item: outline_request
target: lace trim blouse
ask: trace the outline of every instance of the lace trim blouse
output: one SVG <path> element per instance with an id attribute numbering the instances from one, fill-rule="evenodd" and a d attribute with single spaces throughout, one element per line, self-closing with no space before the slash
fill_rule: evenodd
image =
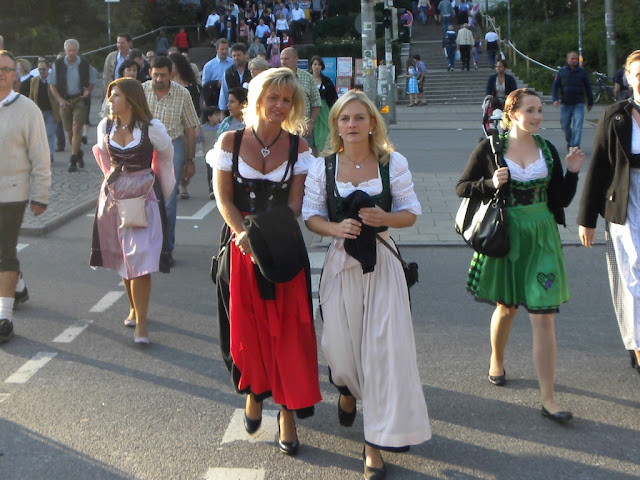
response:
<path id="1" fill-rule="evenodd" d="M 250 179 L 259 179 L 277 182 L 281 182 L 287 163 L 287 158 L 275 169 L 265 174 L 255 169 L 248 164 L 239 156 L 238 159 L 238 172 L 243 178 Z M 219 141 L 206 155 L 206 162 L 214 169 L 228 172 L 232 172 L 232 152 L 228 152 L 221 149 Z M 308 170 L 308 165 L 315 160 L 310 150 L 298 154 L 298 159 L 294 166 L 293 171 L 294 175 L 306 174 Z M 291 173 L 288 173 L 286 180 L 290 177 Z"/>
<path id="2" fill-rule="evenodd" d="M 171 143 L 171 139 L 167 134 L 164 125 L 157 119 L 152 119 L 149 126 L 148 133 L 152 144 L 157 151 L 162 151 L 168 148 Z M 114 147 L 121 149 L 128 149 L 137 146 L 141 140 L 141 130 L 137 125 L 133 130 L 133 140 L 124 147 L 113 140 L 113 135 L 116 130 L 116 122 L 113 122 L 110 134 L 109 144 Z M 107 119 L 105 116 L 100 122 L 97 129 L 97 144 L 100 149 L 105 148 L 105 139 Z"/>
<path id="3" fill-rule="evenodd" d="M 512 179 L 521 182 L 525 182 L 543 178 L 546 178 L 548 174 L 548 168 L 543 154 L 541 149 L 538 149 L 539 155 L 539 159 L 525 168 L 523 168 L 518 164 L 506 157 L 503 158 L 506 162 Z"/>
<path id="4" fill-rule="evenodd" d="M 392 201 L 392 212 L 406 210 L 416 215 L 422 214 L 421 206 L 414 190 L 411 173 L 408 167 L 408 160 L 398 152 L 393 152 L 389 159 L 390 186 Z M 328 220 L 328 211 L 326 193 L 326 175 L 324 158 L 316 158 L 309 168 L 305 184 L 305 191 L 302 210 L 302 217 L 305 221 L 316 214 Z M 345 197 L 357 190 L 361 190 L 370 195 L 376 195 L 382 192 L 382 180 L 378 169 L 378 176 L 354 186 L 353 183 L 336 181 L 336 186 L 341 197 Z M 336 177 L 338 168 L 336 161 Z"/>

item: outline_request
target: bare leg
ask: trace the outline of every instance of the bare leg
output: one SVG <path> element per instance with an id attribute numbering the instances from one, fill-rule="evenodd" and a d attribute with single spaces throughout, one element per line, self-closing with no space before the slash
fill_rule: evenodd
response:
<path id="1" fill-rule="evenodd" d="M 551 413 L 556 413 L 561 410 L 554 397 L 555 363 L 556 365 L 556 340 L 554 322 L 554 314 L 530 314 L 533 333 L 533 357 L 538 377 L 540 387 L 543 406 Z"/>
<path id="2" fill-rule="evenodd" d="M 253 394 L 251 393 L 246 396 L 245 414 L 249 419 L 254 420 L 259 420 L 262 415 L 262 402 L 258 402 Z"/>
<path id="3" fill-rule="evenodd" d="M 365 453 L 366 459 L 365 461 L 367 466 L 374 468 L 381 469 L 384 465 L 381 455 L 380 450 L 365 443 Z"/>
<path id="4" fill-rule="evenodd" d="M 350 395 L 349 396 L 345 395 L 341 395 L 340 398 L 340 407 L 343 411 L 348 412 L 353 412 L 356 407 L 356 400 L 354 396 Z"/>
<path id="5" fill-rule="evenodd" d="M 135 335 L 139 337 L 148 337 L 147 324 L 147 314 L 149 301 L 150 297 L 151 279 L 149 274 L 130 280 L 132 297 L 135 311 L 136 323 Z"/>
<path id="6" fill-rule="evenodd" d="M 5 271 L 0 273 L 0 297 L 8 297 L 13 298 L 15 294 L 15 289 L 18 279 L 18 271 Z"/>
<path id="7" fill-rule="evenodd" d="M 498 376 L 503 375 L 504 369 L 504 354 L 506 346 L 515 316 L 517 313 L 517 309 L 513 307 L 508 307 L 502 304 L 498 303 L 492 315 L 490 329 L 490 338 L 492 350 L 490 361 L 489 375 L 494 376 Z"/>
<path id="8" fill-rule="evenodd" d="M 74 121 L 73 122 L 72 132 L 70 133 L 71 153 L 76 156 L 79 153 L 81 144 L 82 136 L 83 126 L 82 122 Z"/>
<path id="9" fill-rule="evenodd" d="M 131 280 L 126 279 L 122 278 L 129 303 L 130 307 L 130 309 L 129 313 L 126 318 L 129 319 L 135 319 L 135 311 L 132 294 L 131 291 Z"/>
<path id="10" fill-rule="evenodd" d="M 280 429 L 281 435 L 280 439 L 284 442 L 293 442 L 297 439 L 297 435 L 294 416 L 294 412 L 286 409 L 282 406 L 280 413 Z"/>

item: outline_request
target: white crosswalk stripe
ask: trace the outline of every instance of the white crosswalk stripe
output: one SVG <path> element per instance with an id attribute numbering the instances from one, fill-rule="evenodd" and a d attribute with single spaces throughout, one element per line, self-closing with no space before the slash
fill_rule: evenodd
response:
<path id="1" fill-rule="evenodd" d="M 236 409 L 233 414 L 223 437 L 222 444 L 238 441 L 246 441 L 250 443 L 273 443 L 277 433 L 277 428 L 276 419 L 278 411 L 265 409 L 262 413 L 262 423 L 260 428 L 256 433 L 249 435 L 246 431 L 244 425 L 244 409 Z"/>
<path id="2" fill-rule="evenodd" d="M 203 480 L 265 480 L 265 470 L 261 469 L 224 468 L 210 468 L 207 472 Z"/>

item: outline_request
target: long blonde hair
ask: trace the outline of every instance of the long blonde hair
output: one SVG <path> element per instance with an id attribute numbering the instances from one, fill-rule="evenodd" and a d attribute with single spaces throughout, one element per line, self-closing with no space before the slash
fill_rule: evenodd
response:
<path id="1" fill-rule="evenodd" d="M 342 138 L 339 135 L 337 124 L 338 118 L 344 108 L 352 101 L 358 101 L 365 106 L 368 112 L 369 116 L 373 118 L 375 124 L 369 136 L 369 146 L 371 150 L 378 158 L 380 163 L 385 166 L 388 163 L 390 154 L 394 151 L 393 146 L 389 140 L 387 134 L 387 128 L 383 118 L 373 103 L 363 92 L 355 90 L 349 90 L 338 99 L 331 109 L 328 120 L 330 128 L 330 132 L 327 143 L 328 150 L 322 153 L 326 155 L 343 151 L 344 145 Z"/>
<path id="2" fill-rule="evenodd" d="M 253 78 L 249 84 L 247 105 L 243 110 L 244 125 L 247 129 L 257 127 L 260 119 L 260 103 L 267 90 L 273 86 L 280 88 L 289 86 L 292 90 L 292 108 L 287 119 L 282 122 L 282 128 L 286 131 L 293 134 L 301 134 L 305 129 L 305 104 L 303 91 L 294 72 L 288 68 L 281 67 L 279 68 L 272 68 L 262 72 Z"/>

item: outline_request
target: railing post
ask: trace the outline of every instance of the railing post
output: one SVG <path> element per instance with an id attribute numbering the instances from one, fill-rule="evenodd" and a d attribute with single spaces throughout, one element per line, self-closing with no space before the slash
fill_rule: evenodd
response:
<path id="1" fill-rule="evenodd" d="M 529 78 L 530 74 L 530 62 L 528 57 L 526 60 L 526 64 L 527 78 Z"/>

